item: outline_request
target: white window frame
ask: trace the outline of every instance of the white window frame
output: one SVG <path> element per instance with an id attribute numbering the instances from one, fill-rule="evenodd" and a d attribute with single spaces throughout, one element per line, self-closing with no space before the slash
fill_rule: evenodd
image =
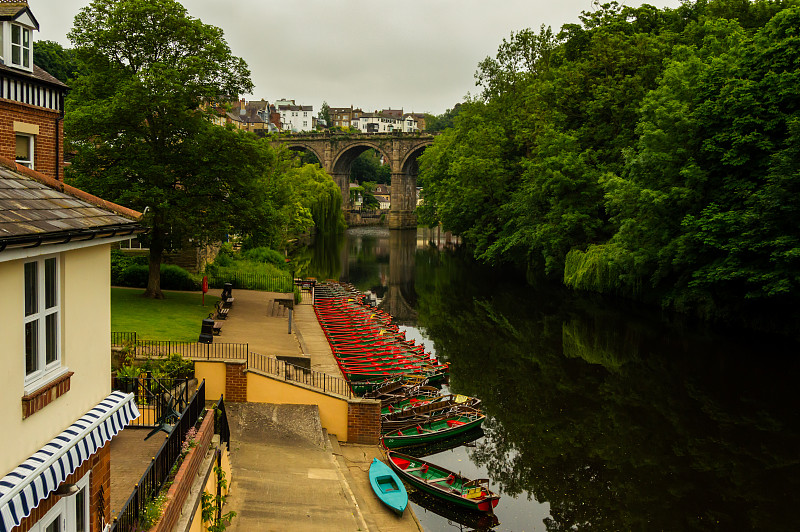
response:
<path id="1" fill-rule="evenodd" d="M 27 139 L 30 158 L 29 160 L 22 160 L 17 158 L 15 153 L 15 161 L 18 163 L 31 169 L 35 169 L 34 167 L 35 153 L 35 135 L 26 134 L 17 132 L 15 135 L 15 144 L 17 138 L 23 138 Z M 15 151 L 16 153 L 16 143 L 15 145 Z"/>
<path id="2" fill-rule="evenodd" d="M 91 528 L 90 523 L 90 480 L 91 471 L 88 471 L 76 484 L 79 492 L 67 498 L 66 509 L 66 530 L 69 532 L 89 532 Z M 84 525 L 83 529 L 77 529 L 77 499 L 80 491 L 84 491 L 83 509 L 84 521 Z"/>
<path id="3" fill-rule="evenodd" d="M 9 39 L 10 45 L 9 62 L 12 66 L 30 71 L 32 71 L 32 41 L 33 35 L 31 29 L 16 23 L 11 23 L 9 30 Z M 19 42 L 14 43 L 14 30 L 19 28 Z M 14 62 L 14 51 L 19 50 L 19 62 Z M 24 43 L 27 36 L 27 47 Z M 27 66 L 25 63 L 27 59 Z"/>
<path id="4" fill-rule="evenodd" d="M 55 504 L 38 522 L 29 528 L 29 532 L 45 532 L 48 526 L 60 519 L 59 530 L 61 532 L 67 532 L 66 505 L 64 498 L 60 498 Z"/>
<path id="5" fill-rule="evenodd" d="M 25 369 L 24 386 L 26 395 L 31 393 L 68 370 L 62 366 L 62 347 L 61 276 L 62 270 L 61 255 L 44 255 L 31 260 L 25 260 L 23 267 L 23 309 L 24 325 L 22 333 L 26 337 L 29 324 L 36 323 L 36 343 L 35 347 L 36 369 L 27 374 L 27 338 L 24 338 L 25 354 Z M 27 311 L 28 287 L 25 277 L 28 264 L 36 264 L 35 292 L 36 304 L 35 310 L 29 315 L 25 315 Z M 51 260 L 55 260 L 55 303 L 51 306 L 46 308 L 46 263 Z M 47 322 L 49 316 L 54 316 L 55 324 L 55 356 L 53 361 L 47 364 Z"/>

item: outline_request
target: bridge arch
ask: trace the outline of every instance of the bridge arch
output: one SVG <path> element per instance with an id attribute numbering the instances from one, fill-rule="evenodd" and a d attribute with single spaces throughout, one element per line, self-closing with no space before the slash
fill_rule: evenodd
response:
<path id="1" fill-rule="evenodd" d="M 319 151 L 319 147 L 308 143 L 301 142 L 289 143 L 288 142 L 283 144 L 287 149 L 292 150 L 302 150 L 310 152 L 316 156 L 321 165 L 323 165 L 323 160 L 324 154 Z"/>
<path id="2" fill-rule="evenodd" d="M 417 156 L 433 142 L 433 134 L 366 134 L 362 133 L 350 134 L 296 134 L 279 137 L 271 142 L 274 146 L 283 145 L 306 149 L 317 155 L 323 168 L 329 173 L 340 188 L 344 200 L 342 207 L 346 207 L 349 197 L 349 175 L 353 160 L 364 151 L 371 148 L 381 153 L 389 164 L 392 172 L 391 199 L 391 206 L 388 219 L 390 229 L 416 228 L 416 218 L 413 212 L 416 206 L 416 177 L 418 173 Z"/>

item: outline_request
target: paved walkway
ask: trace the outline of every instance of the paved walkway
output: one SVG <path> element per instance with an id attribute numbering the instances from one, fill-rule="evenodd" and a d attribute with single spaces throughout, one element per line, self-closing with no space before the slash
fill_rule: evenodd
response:
<path id="1" fill-rule="evenodd" d="M 409 507 L 401 519 L 382 504 L 372 492 L 368 478 L 368 470 L 373 458 L 382 455 L 378 446 L 340 444 L 321 429 L 317 406 L 226 403 L 232 433 L 231 456 L 233 477 L 226 507 L 238 513 L 228 529 L 232 532 L 269 531 L 359 531 L 392 532 L 422 531 L 421 526 Z M 283 294 L 234 290 L 235 302 L 223 327 L 222 334 L 215 341 L 248 343 L 250 351 L 267 355 L 310 356 L 312 369 L 342 377 L 310 302 L 294 306 L 292 334 L 288 333 L 288 310 L 270 303 Z"/>

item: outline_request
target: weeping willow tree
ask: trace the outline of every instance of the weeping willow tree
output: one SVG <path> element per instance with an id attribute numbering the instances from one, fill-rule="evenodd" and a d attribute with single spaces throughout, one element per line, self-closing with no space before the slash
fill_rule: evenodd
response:
<path id="1" fill-rule="evenodd" d="M 297 209 L 304 210 L 310 217 L 313 226 L 317 234 L 334 234 L 342 231 L 346 226 L 341 208 L 342 202 L 341 192 L 331 177 L 318 164 L 307 164 L 288 171 L 283 182 L 293 193 L 294 200 L 293 204 Z"/>

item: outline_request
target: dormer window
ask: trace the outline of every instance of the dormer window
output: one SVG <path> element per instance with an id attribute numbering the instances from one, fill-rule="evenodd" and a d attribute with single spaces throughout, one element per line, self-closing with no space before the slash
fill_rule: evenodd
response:
<path id="1" fill-rule="evenodd" d="M 31 70 L 31 31 L 27 28 L 21 26 L 17 24 L 11 24 L 11 65 L 23 68 L 27 70 Z"/>

